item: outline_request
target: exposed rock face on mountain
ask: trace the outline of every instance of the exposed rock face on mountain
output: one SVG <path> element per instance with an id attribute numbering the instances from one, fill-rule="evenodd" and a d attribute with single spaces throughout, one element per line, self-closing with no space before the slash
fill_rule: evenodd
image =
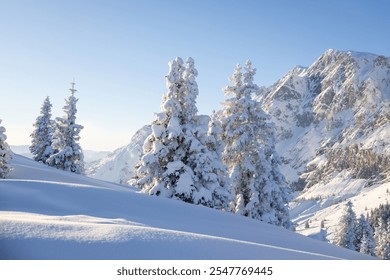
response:
<path id="1" fill-rule="evenodd" d="M 388 179 L 387 172 L 390 162 L 388 133 L 390 133 L 388 123 L 390 115 L 389 105 L 390 91 L 390 59 L 373 54 L 328 50 L 309 68 L 296 67 L 275 84 L 257 97 L 263 101 L 265 109 L 271 114 L 278 130 L 277 134 L 279 142 L 278 151 L 283 158 L 285 175 L 298 190 L 307 189 L 317 184 L 323 184 L 331 180 L 336 176 L 342 176 L 355 179 L 365 179 L 370 184 Z"/>
<path id="2" fill-rule="evenodd" d="M 143 147 L 143 144 L 146 138 L 151 132 L 150 126 L 145 126 L 138 130 L 135 134 L 131 139 L 130 143 L 126 146 L 121 147 L 117 149 L 106 157 L 100 160 L 90 164 L 86 171 L 87 175 L 91 177 L 112 182 L 123 184 L 127 184 L 127 182 L 133 175 L 135 165 L 138 161 L 141 155 Z"/>

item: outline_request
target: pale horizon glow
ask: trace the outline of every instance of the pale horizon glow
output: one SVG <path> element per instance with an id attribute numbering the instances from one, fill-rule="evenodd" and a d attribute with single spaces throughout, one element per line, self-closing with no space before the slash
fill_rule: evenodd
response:
<path id="1" fill-rule="evenodd" d="M 225 97 L 222 88 L 230 84 L 228 79 L 237 63 L 243 64 L 249 58 L 258 71 L 254 81 L 261 86 L 270 86 L 296 65 L 310 66 L 326 49 L 353 50 L 390 56 L 390 40 L 388 34 L 390 23 L 388 12 L 390 5 L 387 0 L 369 1 L 360 0 L 352 1 L 343 0 L 315 1 L 304 0 L 290 1 L 223 0 L 209 1 L 156 0 L 142 1 L 55 1 L 45 0 L 29 1 L 2 1 L 0 28 L 2 36 L 0 47 L 0 116 L 10 145 L 29 145 L 34 123 L 44 99 L 49 95 L 53 106 L 53 118 L 63 116 L 62 108 L 69 94 L 70 82 L 75 79 L 78 99 L 78 108 L 77 122 L 85 127 L 81 134 L 81 147 L 86 150 L 111 151 L 129 143 L 131 137 L 138 129 L 154 120 L 154 113 L 159 111 L 161 99 L 166 90 L 164 78 L 168 71 L 168 62 L 178 56 L 184 58 L 193 57 L 199 73 L 197 80 L 199 88 L 197 103 L 200 114 L 210 114 L 213 109 L 218 110 Z"/>

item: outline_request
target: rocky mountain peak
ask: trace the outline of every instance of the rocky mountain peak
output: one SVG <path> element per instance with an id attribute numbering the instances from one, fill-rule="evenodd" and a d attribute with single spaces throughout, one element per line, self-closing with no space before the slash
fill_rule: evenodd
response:
<path id="1" fill-rule="evenodd" d="M 330 49 L 323 54 L 308 68 L 296 67 L 290 71 L 258 98 L 262 100 L 264 108 L 270 114 L 277 127 L 278 151 L 284 161 L 286 177 L 292 182 L 301 182 L 301 187 L 309 187 L 321 180 L 314 180 L 313 170 L 319 170 L 318 164 L 327 165 L 329 175 L 336 170 L 336 154 L 349 153 L 356 150 L 349 147 L 352 145 L 363 146 L 373 152 L 372 156 L 383 153 L 373 146 L 386 145 L 387 141 L 384 136 L 367 144 L 366 139 L 370 138 L 375 131 L 385 129 L 390 119 L 390 59 L 383 56 L 367 53 L 348 51 L 342 51 Z M 329 161 L 332 156 L 334 164 Z"/>

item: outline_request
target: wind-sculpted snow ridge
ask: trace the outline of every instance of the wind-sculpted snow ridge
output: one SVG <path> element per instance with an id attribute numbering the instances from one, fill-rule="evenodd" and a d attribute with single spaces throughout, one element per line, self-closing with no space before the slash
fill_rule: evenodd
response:
<path id="1" fill-rule="evenodd" d="M 285 229 L 240 216 L 199 206 L 187 204 L 176 200 L 152 197 L 138 192 L 135 188 L 122 186 L 54 169 L 20 156 L 16 155 L 11 165 L 14 169 L 9 179 L 0 180 L 0 259 L 7 259 L 368 259 L 364 255 L 305 237 Z"/>

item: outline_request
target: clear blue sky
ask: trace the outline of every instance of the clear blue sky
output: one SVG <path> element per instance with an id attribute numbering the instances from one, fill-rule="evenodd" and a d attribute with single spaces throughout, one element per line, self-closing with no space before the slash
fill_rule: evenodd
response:
<path id="1" fill-rule="evenodd" d="M 257 69 L 256 82 L 260 85 L 269 86 L 296 65 L 308 66 L 327 49 L 351 50 L 375 53 L 390 56 L 390 1 L 384 0 L 328 0 L 324 1 L 300 0 L 293 1 L 229 0 L 168 0 L 142 1 L 96 0 L 92 1 L 54 0 L 0 0 L 0 118 L 7 130 L 8 141 L 10 145 L 29 144 L 32 125 L 39 113 L 41 104 L 48 94 L 52 99 L 54 116 L 61 116 L 65 98 L 69 95 L 70 82 L 75 78 L 78 91 L 78 122 L 83 125 L 81 144 L 84 149 L 111 150 L 128 143 L 131 136 L 136 130 L 154 119 L 154 112 L 158 112 L 161 98 L 165 91 L 165 76 L 168 70 L 167 62 L 178 56 L 184 58 L 193 57 L 199 72 L 198 82 L 199 88 L 198 107 L 201 114 L 208 114 L 214 109 L 219 109 L 224 97 L 222 89 L 226 85 L 236 63 L 241 63 L 250 58 Z"/>

